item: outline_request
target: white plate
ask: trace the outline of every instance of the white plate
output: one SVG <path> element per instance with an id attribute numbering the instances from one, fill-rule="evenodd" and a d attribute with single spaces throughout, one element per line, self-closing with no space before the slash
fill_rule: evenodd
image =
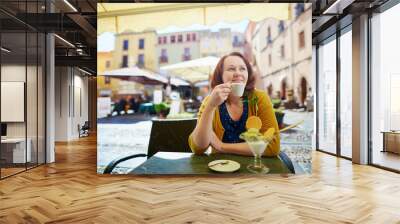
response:
<path id="1" fill-rule="evenodd" d="M 209 163 L 208 162 L 208 167 L 212 170 L 218 172 L 223 172 L 225 173 L 234 172 L 240 169 L 240 165 L 238 162 L 230 160 L 215 160 Z"/>

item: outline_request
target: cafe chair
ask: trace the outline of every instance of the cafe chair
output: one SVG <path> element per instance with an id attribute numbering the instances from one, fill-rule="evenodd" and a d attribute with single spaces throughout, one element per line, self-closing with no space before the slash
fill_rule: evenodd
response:
<path id="1" fill-rule="evenodd" d="M 121 157 L 114 160 L 107 165 L 103 173 L 106 174 L 110 174 L 115 167 L 120 163 L 134 158 L 141 157 L 145 157 L 149 158 L 155 154 L 160 151 L 167 152 L 192 152 L 188 144 L 188 138 L 190 134 L 194 129 L 197 122 L 197 118 L 190 118 L 188 119 L 153 119 L 149 143 L 148 150 L 147 154 L 137 154 L 126 156 Z"/>
<path id="2" fill-rule="evenodd" d="M 287 155 L 287 154 L 282 151 L 280 151 L 279 156 L 279 157 L 289 170 L 292 174 L 295 174 L 295 169 L 293 164 L 291 160 Z"/>
<path id="3" fill-rule="evenodd" d="M 89 126 L 89 121 L 85 121 L 85 122 L 81 127 L 78 123 L 78 130 L 79 138 L 83 137 L 87 137 L 89 134 L 90 124 Z"/>
<path id="4" fill-rule="evenodd" d="M 280 133 L 285 132 L 291 129 L 296 127 L 304 122 L 304 120 L 301 120 L 297 122 L 284 128 L 280 129 Z"/>

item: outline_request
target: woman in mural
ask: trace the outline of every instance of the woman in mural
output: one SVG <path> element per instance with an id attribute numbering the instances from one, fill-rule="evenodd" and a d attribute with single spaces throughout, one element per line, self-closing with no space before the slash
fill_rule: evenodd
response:
<path id="1" fill-rule="evenodd" d="M 240 139 L 239 135 L 246 131 L 246 121 L 248 117 L 255 116 L 260 117 L 262 124 L 260 132 L 263 133 L 270 128 L 274 128 L 277 131 L 274 138 L 270 143 L 264 153 L 267 156 L 275 156 L 279 154 L 280 148 L 279 130 L 278 126 L 270 99 L 266 92 L 255 89 L 255 78 L 251 66 L 241 53 L 234 52 L 221 58 L 215 69 L 211 83 L 212 90 L 211 94 L 204 99 L 199 111 L 197 125 L 189 137 L 189 145 L 192 151 L 196 154 L 203 154 L 211 144 L 213 153 L 224 153 L 244 155 L 253 155 L 247 143 Z M 238 91 L 239 82 L 244 89 L 243 97 Z"/>

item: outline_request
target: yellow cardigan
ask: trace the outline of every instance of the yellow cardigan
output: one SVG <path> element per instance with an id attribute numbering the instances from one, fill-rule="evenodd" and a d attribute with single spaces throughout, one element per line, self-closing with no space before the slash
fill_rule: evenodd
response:
<path id="1" fill-rule="evenodd" d="M 256 89 L 248 94 L 248 116 L 258 116 L 262 122 L 262 126 L 260 132 L 262 133 L 272 127 L 277 131 L 276 136 L 273 141 L 271 141 L 264 153 L 265 156 L 278 156 L 280 149 L 280 144 L 279 129 L 271 101 L 268 95 L 263 91 Z M 222 140 L 225 131 L 221 122 L 218 110 L 217 108 L 214 113 L 213 122 L 212 126 L 215 133 L 218 138 Z M 189 145 L 192 151 L 196 154 L 202 154 L 206 151 L 208 147 L 203 149 L 198 147 L 194 142 L 191 134 L 188 139 Z M 208 103 L 209 97 L 207 96 L 203 101 L 200 107 L 198 115 L 198 122 L 201 122 L 201 116 L 203 111 L 205 107 Z M 212 148 L 212 153 L 219 153 L 216 149 Z"/>

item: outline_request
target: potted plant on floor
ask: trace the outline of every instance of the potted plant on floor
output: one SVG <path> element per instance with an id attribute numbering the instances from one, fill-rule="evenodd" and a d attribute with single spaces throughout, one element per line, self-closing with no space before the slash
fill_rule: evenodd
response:
<path id="1" fill-rule="evenodd" d="M 169 112 L 170 108 L 170 107 L 167 103 L 163 102 L 159 104 L 155 104 L 154 107 L 157 114 L 160 118 L 166 118 Z"/>
<path id="2" fill-rule="evenodd" d="M 272 99 L 271 100 L 272 105 L 273 103 L 273 108 L 276 109 L 280 107 L 282 101 L 279 99 L 274 98 Z"/>

